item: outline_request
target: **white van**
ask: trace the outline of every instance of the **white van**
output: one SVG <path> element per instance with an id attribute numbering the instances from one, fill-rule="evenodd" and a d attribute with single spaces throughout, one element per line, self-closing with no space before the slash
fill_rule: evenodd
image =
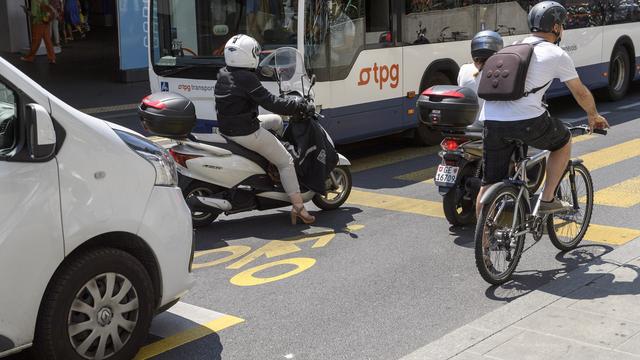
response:
<path id="1" fill-rule="evenodd" d="M 144 341 L 153 315 L 171 306 L 193 286 L 191 267 L 193 253 L 193 233 L 190 214 L 179 188 L 174 163 L 160 148 L 136 133 L 79 112 L 56 98 L 0 57 L 0 358 L 32 346 L 35 358 L 51 360 L 110 359 L 132 359 Z"/>

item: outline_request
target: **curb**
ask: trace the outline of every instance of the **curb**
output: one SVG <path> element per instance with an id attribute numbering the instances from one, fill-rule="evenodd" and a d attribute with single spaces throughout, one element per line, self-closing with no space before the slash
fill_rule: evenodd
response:
<path id="1" fill-rule="evenodd" d="M 501 338 L 501 334 L 506 328 L 560 300 L 567 295 L 609 273 L 629 262 L 640 257 L 640 236 L 606 254 L 580 266 L 562 277 L 553 280 L 533 291 L 457 329 L 403 357 L 399 360 L 439 360 L 449 359 L 482 342 L 494 347 L 504 342 Z"/>

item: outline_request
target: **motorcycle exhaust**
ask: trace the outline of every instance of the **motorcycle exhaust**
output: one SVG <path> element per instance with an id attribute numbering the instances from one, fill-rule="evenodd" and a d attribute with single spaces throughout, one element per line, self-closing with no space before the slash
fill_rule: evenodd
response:
<path id="1" fill-rule="evenodd" d="M 213 210 L 216 211 L 229 211 L 233 208 L 229 201 L 222 199 L 209 197 L 195 196 L 190 196 L 186 201 L 189 208 L 195 211 L 204 211 L 209 212 Z"/>

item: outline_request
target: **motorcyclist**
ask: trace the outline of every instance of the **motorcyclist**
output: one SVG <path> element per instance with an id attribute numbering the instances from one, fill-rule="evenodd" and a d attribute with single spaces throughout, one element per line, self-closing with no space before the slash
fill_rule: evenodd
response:
<path id="1" fill-rule="evenodd" d="M 256 40 L 249 36 L 240 34 L 233 37 L 226 43 L 224 51 L 226 66 L 219 71 L 214 91 L 216 102 L 216 109 L 220 132 L 233 141 L 260 154 L 277 167 L 282 185 L 292 204 L 291 219 L 294 225 L 299 217 L 304 223 L 309 224 L 315 222 L 315 217 L 309 214 L 305 208 L 296 174 L 293 158 L 278 139 L 269 130 L 281 132 L 283 125 L 282 117 L 274 114 L 293 115 L 299 112 L 313 111 L 312 106 L 302 99 L 277 97 L 264 88 L 255 72 L 259 63 L 260 46 Z M 258 115 L 258 106 L 274 113 L 269 115 Z"/>
<path id="2" fill-rule="evenodd" d="M 458 86 L 468 87 L 477 93 L 482 69 L 487 59 L 498 51 L 503 48 L 503 40 L 500 34 L 494 31 L 486 30 L 477 33 L 473 38 L 471 42 L 471 55 L 474 63 L 464 64 L 460 69 L 457 80 Z M 479 108 L 480 110 L 484 103 L 484 99 L 478 98 Z"/>

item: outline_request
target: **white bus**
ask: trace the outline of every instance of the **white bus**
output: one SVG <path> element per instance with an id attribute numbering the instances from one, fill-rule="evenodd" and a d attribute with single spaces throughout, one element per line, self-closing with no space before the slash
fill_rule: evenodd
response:
<path id="1" fill-rule="evenodd" d="M 213 90 L 218 69 L 224 66 L 223 49 L 225 42 L 233 35 L 243 33 L 254 37 L 262 44 L 264 53 L 282 46 L 296 46 L 304 55 L 309 72 L 317 76 L 316 103 L 324 116 L 323 124 L 337 143 L 346 143 L 403 131 L 413 131 L 417 141 L 426 144 L 434 143 L 438 135 L 418 120 L 415 108 L 417 96 L 430 85 L 455 83 L 460 64 L 470 61 L 470 40 L 476 32 L 485 29 L 497 30 L 504 36 L 506 44 L 519 40 L 528 33 L 527 16 L 529 9 L 538 1 L 468 0 L 148 0 L 150 25 L 149 48 L 151 90 L 179 92 L 195 102 L 199 121 L 196 131 L 209 132 L 216 126 Z M 613 100 L 624 96 L 631 81 L 640 77 L 640 0 L 568 0 L 563 3 L 570 13 L 561 45 L 572 57 L 585 84 L 592 89 L 601 88 Z M 550 96 L 566 94 L 568 89 L 558 83 L 551 88 Z"/>

